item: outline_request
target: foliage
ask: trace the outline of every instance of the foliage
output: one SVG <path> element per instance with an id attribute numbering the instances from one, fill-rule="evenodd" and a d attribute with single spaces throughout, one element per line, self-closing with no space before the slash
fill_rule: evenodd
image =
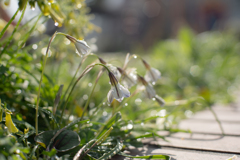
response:
<path id="1" fill-rule="evenodd" d="M 154 65 L 158 65 L 157 68 L 161 68 L 163 75 L 167 79 L 162 81 L 162 89 L 166 91 L 174 90 L 174 95 L 182 99 L 197 96 L 203 97 L 209 105 L 216 103 L 228 103 L 233 101 L 234 90 L 236 92 L 239 79 L 238 70 L 239 66 L 238 62 L 239 58 L 239 41 L 233 32 L 218 32 L 220 31 L 205 32 L 195 36 L 189 28 L 183 28 L 178 35 L 178 39 L 174 40 L 169 40 L 158 43 L 152 50 L 151 58 L 160 60 L 157 63 L 153 62 Z M 169 93 L 165 92 L 166 96 Z"/>
<path id="2" fill-rule="evenodd" d="M 190 132 L 176 128 L 179 120 L 215 102 L 219 96 L 225 101 L 231 98 L 224 90 L 233 88 L 239 78 L 235 76 L 238 67 L 237 63 L 239 57 L 236 53 L 240 49 L 236 46 L 239 42 L 230 33 L 223 36 L 229 36 L 230 42 L 225 41 L 220 33 L 213 33 L 206 35 L 195 36 L 188 30 L 182 30 L 179 34 L 179 39 L 161 42 L 154 47 L 152 57 L 146 61 L 144 56 L 127 54 L 125 60 L 121 55 L 117 62 L 98 54 L 91 53 L 87 54 L 79 53 L 80 57 L 74 53 L 77 47 L 78 52 L 89 52 L 90 48 L 85 41 L 77 40 L 83 38 L 89 31 L 95 28 L 89 21 L 88 9 L 82 0 L 64 1 L 57 2 L 41 0 L 19 0 L 19 11 L 23 17 L 27 3 L 34 8 L 37 4 L 43 13 L 20 27 L 21 17 L 10 36 L 5 34 L 8 27 L 15 16 L 8 23 L 1 33 L 0 74 L 0 148 L 0 159 L 55 159 L 59 157 L 67 159 L 109 159 L 116 155 L 120 155 L 132 158 L 151 159 L 170 159 L 169 155 L 156 155 L 136 156 L 128 155 L 122 152 L 130 146 L 137 147 L 142 147 L 141 138 L 166 138 L 157 132 L 164 129 L 170 132 Z M 55 21 L 55 25 L 63 26 L 67 34 L 59 32 L 54 33 L 51 39 L 39 29 L 44 21 L 48 20 L 49 15 Z M 31 45 L 30 38 L 37 38 L 41 40 Z M 161 70 L 163 77 L 160 81 L 160 73 L 154 66 Z M 22 34 L 28 30 L 28 34 Z M 231 73 L 227 68 L 231 67 Z M 160 63 L 155 59 L 160 59 Z"/>

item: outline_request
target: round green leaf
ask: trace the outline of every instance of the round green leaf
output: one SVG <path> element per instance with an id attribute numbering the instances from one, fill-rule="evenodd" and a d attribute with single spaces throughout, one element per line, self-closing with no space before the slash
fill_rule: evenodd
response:
<path id="1" fill-rule="evenodd" d="M 50 147 L 50 149 L 54 148 L 59 152 L 64 152 L 69 150 L 79 145 L 80 143 L 80 139 L 79 135 L 75 132 L 70 130 L 64 130 L 56 137 Z M 41 145 L 46 148 L 49 144 L 49 143 L 54 136 L 57 132 L 57 130 L 54 130 L 50 131 L 46 131 L 41 133 L 35 137 L 35 141 Z"/>

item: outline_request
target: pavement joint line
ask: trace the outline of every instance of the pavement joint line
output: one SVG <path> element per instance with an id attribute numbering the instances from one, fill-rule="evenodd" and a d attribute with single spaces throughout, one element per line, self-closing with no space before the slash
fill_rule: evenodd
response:
<path id="1" fill-rule="evenodd" d="M 185 133 L 188 134 L 193 135 L 194 134 L 209 135 L 214 135 L 221 136 L 226 137 L 224 136 L 233 137 L 240 137 L 240 135 L 238 134 L 227 134 L 225 133 L 224 135 L 220 133 L 216 133 L 206 132 L 193 132 L 189 133 Z M 172 137 L 170 136 L 176 133 L 173 133 L 167 137 Z"/>
<path id="2" fill-rule="evenodd" d="M 206 119 L 194 118 L 190 118 L 186 120 L 197 121 L 202 121 L 200 122 L 204 121 L 207 122 L 205 121 L 210 122 L 208 121 L 212 122 L 216 122 L 216 120 L 214 119 Z M 235 123 L 239 124 L 240 122 L 240 121 L 236 121 L 226 120 L 220 120 L 222 124 L 223 123 L 230 123 L 235 124 Z"/>
<path id="3" fill-rule="evenodd" d="M 170 149 L 175 148 L 173 149 L 178 149 L 186 151 L 192 151 L 207 152 L 218 153 L 231 154 L 235 154 L 240 155 L 240 150 L 239 152 L 233 151 L 220 150 L 210 149 L 197 148 L 183 147 L 178 146 L 166 145 L 156 144 L 144 143 L 142 144 L 152 146 L 157 148 L 155 149 L 159 149 L 159 147 L 163 149 Z"/>

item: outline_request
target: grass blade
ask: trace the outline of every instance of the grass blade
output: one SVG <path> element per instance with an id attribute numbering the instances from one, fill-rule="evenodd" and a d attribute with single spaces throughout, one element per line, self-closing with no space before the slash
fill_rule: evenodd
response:
<path id="1" fill-rule="evenodd" d="M 110 151 L 106 153 L 101 157 L 97 160 L 106 160 L 112 158 L 112 156 L 116 155 L 117 153 L 121 151 L 123 147 L 123 143 L 122 143 L 119 141 L 118 141 L 116 146 L 110 150 Z"/>
<path id="2" fill-rule="evenodd" d="M 147 159 L 152 159 L 165 160 L 169 160 L 172 158 L 170 156 L 164 155 L 152 155 L 138 156 L 134 156 L 128 155 L 122 152 L 119 152 L 121 153 L 117 153 L 120 155 L 131 158 Z"/>

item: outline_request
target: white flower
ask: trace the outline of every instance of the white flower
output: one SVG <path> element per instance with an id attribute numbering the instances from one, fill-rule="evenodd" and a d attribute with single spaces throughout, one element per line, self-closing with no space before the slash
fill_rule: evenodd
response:
<path id="1" fill-rule="evenodd" d="M 159 70 L 156 69 L 151 67 L 146 61 L 142 59 L 142 61 L 147 70 L 146 75 L 143 77 L 145 78 L 147 82 L 155 82 L 159 79 L 161 78 L 161 74 Z"/>
<path id="2" fill-rule="evenodd" d="M 151 84 L 147 82 L 144 78 L 138 75 L 138 80 L 142 83 L 145 88 L 145 92 L 147 97 L 150 99 L 154 98 L 156 94 L 156 93 Z"/>
<path id="3" fill-rule="evenodd" d="M 146 94 L 149 99 L 151 99 L 155 97 L 156 93 L 151 84 L 149 84 L 145 86 L 145 88 Z"/>
<path id="4" fill-rule="evenodd" d="M 158 103 L 162 106 L 166 105 L 165 104 L 165 100 L 161 97 L 157 95 L 155 95 L 155 98 Z"/>
<path id="5" fill-rule="evenodd" d="M 122 84 L 125 86 L 123 87 L 130 88 L 136 84 L 137 83 L 137 79 L 136 70 L 135 68 L 128 69 L 125 71 L 122 69 L 118 67 L 119 68 L 117 68 L 120 73 L 121 73 L 122 77 Z"/>
<path id="6" fill-rule="evenodd" d="M 128 89 L 124 88 L 123 86 L 119 84 L 116 78 L 113 74 L 114 73 L 110 72 L 109 73 L 110 82 L 112 86 L 107 96 L 109 102 L 110 104 L 113 100 L 114 99 L 115 99 L 120 102 L 122 101 L 124 97 L 129 97 L 130 95 L 130 91 L 129 93 Z"/>
<path id="7" fill-rule="evenodd" d="M 159 79 L 161 78 L 161 74 L 160 71 L 154 68 L 149 68 L 151 69 L 147 70 L 146 75 L 143 77 L 147 80 L 145 81 L 151 82 L 155 82 Z"/>
<path id="8" fill-rule="evenodd" d="M 122 74 L 118 71 L 117 67 L 116 67 L 111 64 L 106 64 L 107 68 L 108 66 L 109 68 L 114 75 L 117 79 L 118 81 L 120 79 L 121 75 Z"/>
<path id="9" fill-rule="evenodd" d="M 111 71 L 117 79 L 118 81 L 120 79 L 121 75 L 117 68 L 118 67 L 113 66 L 113 65 L 108 63 L 101 58 L 99 56 L 98 58 L 100 62 L 101 63 L 107 66 Z"/>
<path id="10" fill-rule="evenodd" d="M 88 54 L 90 52 L 90 48 L 84 40 L 78 40 L 75 38 L 71 36 L 67 35 L 66 36 L 73 44 L 74 42 L 75 48 L 76 46 L 77 53 L 80 57 L 81 56 L 85 54 Z"/>
<path id="11" fill-rule="evenodd" d="M 107 97 L 110 104 L 111 102 L 112 104 L 113 99 L 115 99 L 120 102 L 122 101 L 124 97 L 129 97 L 130 95 L 130 91 L 129 93 L 128 89 L 124 88 L 122 85 L 118 84 L 116 86 L 112 86 L 109 92 L 108 93 Z"/>

